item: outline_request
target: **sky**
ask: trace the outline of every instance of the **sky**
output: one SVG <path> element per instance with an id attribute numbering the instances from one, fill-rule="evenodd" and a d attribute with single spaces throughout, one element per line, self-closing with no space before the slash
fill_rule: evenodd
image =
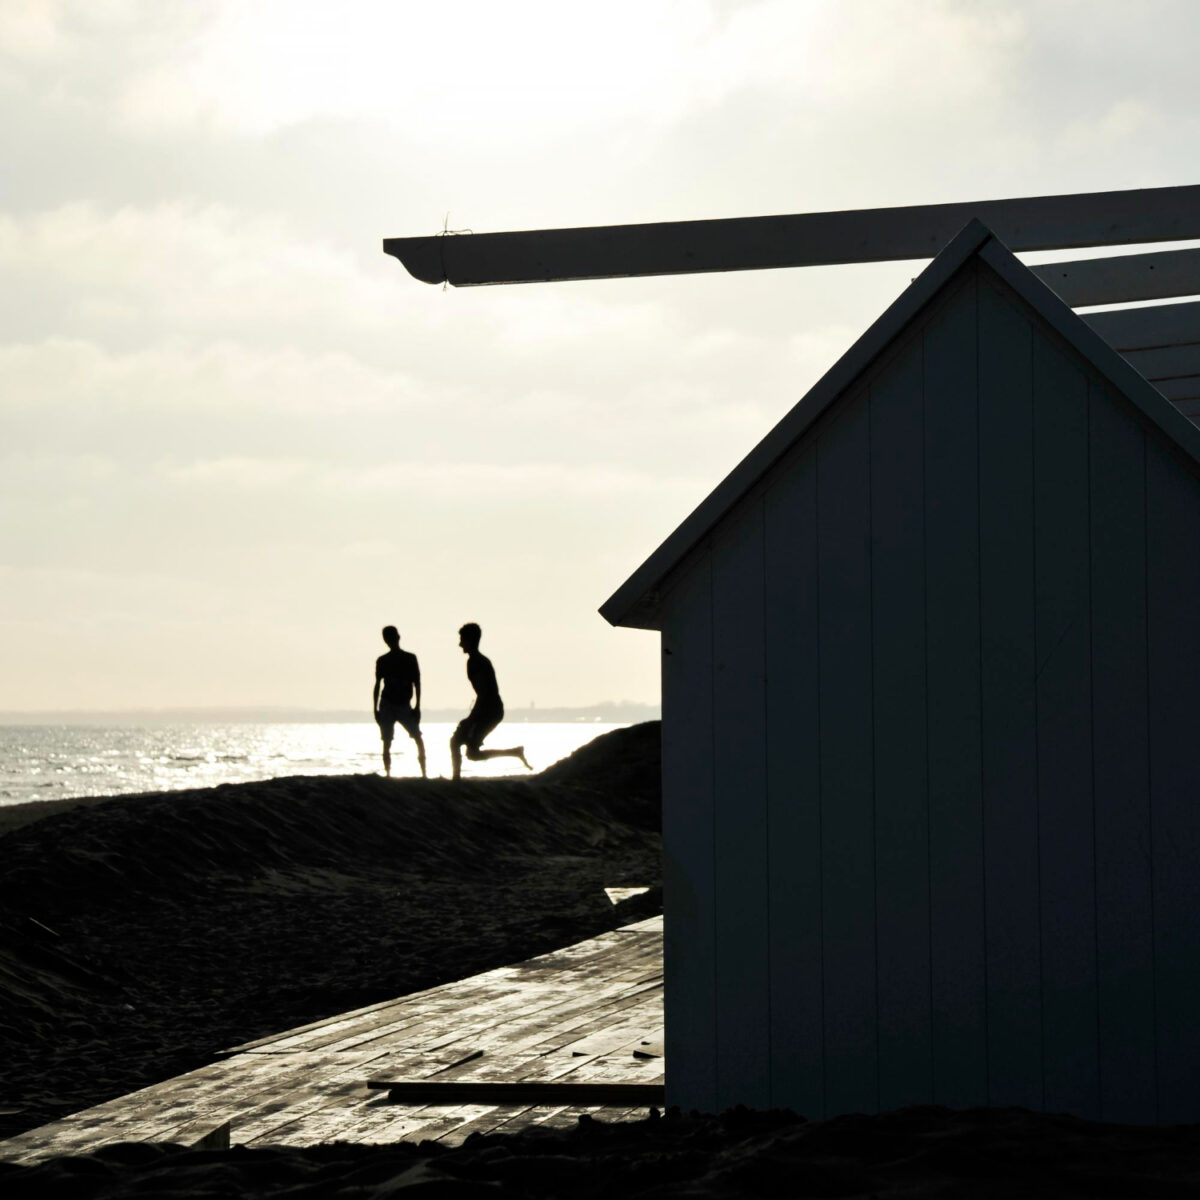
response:
<path id="1" fill-rule="evenodd" d="M 392 623 L 421 662 L 428 708 L 469 702 L 456 628 L 478 621 L 509 707 L 658 700 L 658 636 L 610 628 L 595 610 L 907 285 L 920 263 L 455 290 L 420 285 L 379 247 L 383 237 L 813 211 L 1195 183 L 1200 111 L 1200 7 L 1191 0 L 607 0 L 602 4 L 323 0 L 0 0 L 0 710 L 256 705 L 367 708 L 381 625 Z"/>

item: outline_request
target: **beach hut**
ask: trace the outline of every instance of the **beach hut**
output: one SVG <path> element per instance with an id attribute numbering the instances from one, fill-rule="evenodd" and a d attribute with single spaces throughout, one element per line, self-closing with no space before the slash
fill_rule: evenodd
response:
<path id="1" fill-rule="evenodd" d="M 812 1117 L 917 1104 L 1016 1105 L 1115 1121 L 1200 1121 L 1200 751 L 1200 429 L 977 222 L 969 225 L 600 610 L 610 622 L 662 631 L 666 1016 L 669 1101 L 702 1108 L 791 1105 Z"/>
<path id="2" fill-rule="evenodd" d="M 798 215 L 385 240 L 415 278 L 458 286 L 911 259 L 942 253 L 600 610 L 611 623 L 662 631 L 667 1101 L 690 1108 L 789 1105 L 814 1118 L 916 1104 L 1019 1106 L 1119 1121 L 1200 1122 L 1200 751 L 1200 428 L 1200 304 L 1194 301 L 1079 315 L 1071 308 L 1200 295 L 1200 249 L 1180 249 L 1026 267 L 1008 252 L 1200 239 L 1200 186 Z"/>

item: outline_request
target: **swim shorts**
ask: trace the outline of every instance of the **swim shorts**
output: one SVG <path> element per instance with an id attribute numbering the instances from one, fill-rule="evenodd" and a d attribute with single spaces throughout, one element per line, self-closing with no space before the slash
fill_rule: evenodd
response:
<path id="1" fill-rule="evenodd" d="M 410 736 L 415 739 L 419 734 L 420 713 L 408 706 L 396 706 L 388 704 L 385 700 L 380 706 L 377 720 L 384 740 L 391 740 L 394 734 L 394 727 L 398 722 Z"/>
<path id="2" fill-rule="evenodd" d="M 465 745 L 469 751 L 478 750 L 484 740 L 499 724 L 503 718 L 503 708 L 490 708 L 474 709 L 456 726 L 453 742 Z"/>

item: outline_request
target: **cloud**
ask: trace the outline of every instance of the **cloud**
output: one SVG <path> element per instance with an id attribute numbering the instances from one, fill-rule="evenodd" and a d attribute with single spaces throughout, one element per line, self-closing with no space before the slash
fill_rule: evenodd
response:
<path id="1" fill-rule="evenodd" d="M 328 273 L 312 269 L 276 279 L 260 264 L 263 287 L 288 297 L 278 305 L 246 298 L 246 288 L 216 286 L 225 258 L 251 252 L 252 236 L 223 214 L 215 222 L 221 253 L 212 252 L 190 295 L 181 297 L 172 271 L 147 258 L 144 229 L 161 217 L 168 232 L 191 226 L 187 214 L 108 214 L 72 208 L 47 217 L 0 222 L 0 254 L 30 277 L 56 280 L 57 292 L 78 306 L 88 296 L 127 304 L 139 317 L 127 336 L 95 322 L 80 336 L 52 336 L 0 346 L 0 405 L 12 417 L 15 444 L 36 448 L 46 439 L 101 447 L 119 458 L 155 461 L 175 452 L 180 438 L 209 459 L 230 453 L 325 454 L 370 463 L 392 457 L 391 442 L 409 459 L 586 463 L 650 470 L 665 460 L 687 464 L 687 475 L 727 469 L 739 447 L 748 450 L 769 422 L 786 410 L 853 339 L 846 312 L 878 313 L 872 289 L 852 288 L 850 306 L 835 284 L 805 291 L 797 277 L 722 279 L 727 302 L 709 280 L 670 290 L 652 279 L 618 291 L 580 286 L 436 293 L 387 277 L 396 302 L 384 319 L 368 311 L 363 329 L 357 309 L 375 295 L 374 282 L 339 299 L 336 287 L 355 274 L 336 254 L 324 259 Z M 298 313 L 328 312 L 328 320 L 274 322 L 289 304 Z M 213 214 L 202 209 L 196 241 L 207 242 Z M 211 314 L 214 328 L 176 306 Z M 104 268 L 84 260 L 109 255 Z"/>
<path id="2" fill-rule="evenodd" d="M 297 347 L 273 348 L 226 342 L 193 346 L 174 342 L 121 353 L 91 341 L 51 337 L 40 342 L 0 345 L 0 411 L 54 412 L 65 418 L 101 413 L 109 421 L 133 414 L 200 415 L 225 421 L 231 416 L 260 413 L 279 416 L 353 414 L 364 420 L 371 412 L 399 415 L 425 410 L 443 395 L 407 375 L 375 368 L 346 354 L 331 352 L 308 353 Z"/>
<path id="3" fill-rule="evenodd" d="M 0 54 L 19 60 L 41 60 L 52 56 L 59 43 L 59 34 L 54 5 L 43 0 L 8 0 L 0 9 Z"/>
<path id="4" fill-rule="evenodd" d="M 335 8 L 315 0 L 267 0 L 258 4 L 220 3 L 199 36 L 178 42 L 168 60 L 130 80 L 118 101 L 119 117 L 131 127 L 156 132 L 182 126 L 210 127 L 252 136 L 323 117 L 383 117 L 417 143 L 481 135 L 509 144 L 658 110 L 671 99 L 679 48 L 695 39 L 709 21 L 708 6 L 694 1 L 668 5 L 612 0 L 602 10 L 541 0 L 519 0 L 503 5 L 471 0 L 452 6 L 348 0 Z"/>
<path id="5" fill-rule="evenodd" d="M 244 603 L 236 584 L 207 580 L 201 588 L 192 580 L 152 570 L 106 570 L 50 565 L 11 565 L 0 562 L 0 635 L 7 643 L 18 626 L 58 627 L 82 633 L 109 627 L 135 633 L 145 622 L 161 623 L 164 618 L 169 622 L 218 622 L 235 614 Z"/>
<path id="6" fill-rule="evenodd" d="M 876 109 L 883 99 L 892 104 L 901 98 L 905 110 L 933 107 L 944 109 L 989 98 L 997 93 L 1010 78 L 1027 44 L 1028 20 L 1018 5 L 1001 3 L 964 3 L 960 0 L 874 0 L 870 2 L 823 6 L 812 49 L 814 74 L 808 90 L 824 104 L 846 105 L 859 109 Z"/>
<path id="7" fill-rule="evenodd" d="M 103 50 L 115 63 L 103 100 L 123 128 L 155 137 L 186 130 L 255 138 L 318 120 L 369 120 L 390 126 L 408 146 L 435 146 L 447 141 L 506 148 L 636 126 L 660 132 L 694 111 L 710 110 L 747 91 L 770 92 L 795 104 L 868 106 L 902 88 L 908 104 L 962 100 L 988 90 L 1022 48 L 1027 22 L 1020 5 L 954 3 L 949 0 L 763 0 L 730 4 L 701 0 L 610 0 L 602 9 L 543 0 L 464 0 L 453 6 L 349 0 L 333 7 L 319 0 L 220 0 L 180 9 L 130 1 L 90 13 L 69 4 L 27 4 L 24 18 L 10 20 L 12 45 L 64 57 Z"/>
<path id="8" fill-rule="evenodd" d="M 159 329 L 168 320 L 195 330 L 256 326 L 260 329 L 300 324 L 367 325 L 377 330 L 394 319 L 397 291 L 381 275 L 366 274 L 350 249 L 300 235 L 285 215 L 238 212 L 222 205 L 175 202 L 144 207 L 124 206 L 105 211 L 83 201 L 24 216 L 0 215 L 0 269 L 41 289 L 57 291 L 65 311 L 118 333 L 146 319 Z"/>
<path id="9" fill-rule="evenodd" d="M 354 541 L 342 546 L 342 553 L 351 558 L 376 559 L 386 559 L 394 557 L 397 553 L 397 548 L 394 542 L 385 539 L 378 538 Z"/>
<path id="10" fill-rule="evenodd" d="M 18 495 L 28 490 L 36 490 L 48 485 L 60 491 L 64 484 L 70 482 L 85 488 L 110 485 L 120 473 L 120 465 L 112 458 L 92 453 L 36 453 L 6 454 L 0 457 L 0 494 L 7 493 Z"/>
<path id="11" fill-rule="evenodd" d="M 1064 126 L 1059 135 L 1062 146 L 1074 156 L 1101 153 L 1121 154 L 1131 148 L 1136 149 L 1165 132 L 1168 122 L 1167 115 L 1141 99 L 1120 98 L 1097 111 L 1072 119 Z"/>
<path id="12" fill-rule="evenodd" d="M 159 464 L 158 471 L 162 477 L 173 483 L 219 490 L 262 491 L 288 488 L 309 473 L 309 464 L 285 460 L 237 457 L 179 464 Z"/>
<path id="13" fill-rule="evenodd" d="M 428 503 L 469 505 L 484 502 L 490 505 L 534 502 L 558 504 L 575 501 L 612 503 L 619 497 L 624 504 L 650 496 L 694 491 L 695 480 L 666 471 L 650 472 L 596 465 L 581 467 L 540 462 L 396 461 L 365 467 L 338 467 L 320 459 L 297 460 L 234 456 L 185 462 L 163 461 L 154 468 L 159 477 L 172 484 L 223 491 L 304 491 L 332 497 L 397 496 Z"/>

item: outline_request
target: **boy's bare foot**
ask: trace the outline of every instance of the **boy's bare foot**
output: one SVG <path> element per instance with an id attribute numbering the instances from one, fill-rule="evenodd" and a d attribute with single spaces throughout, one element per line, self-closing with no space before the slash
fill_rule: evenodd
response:
<path id="1" fill-rule="evenodd" d="M 516 755 L 527 770 L 532 770 L 532 766 L 525 757 L 524 749 L 523 745 L 516 748 Z"/>

